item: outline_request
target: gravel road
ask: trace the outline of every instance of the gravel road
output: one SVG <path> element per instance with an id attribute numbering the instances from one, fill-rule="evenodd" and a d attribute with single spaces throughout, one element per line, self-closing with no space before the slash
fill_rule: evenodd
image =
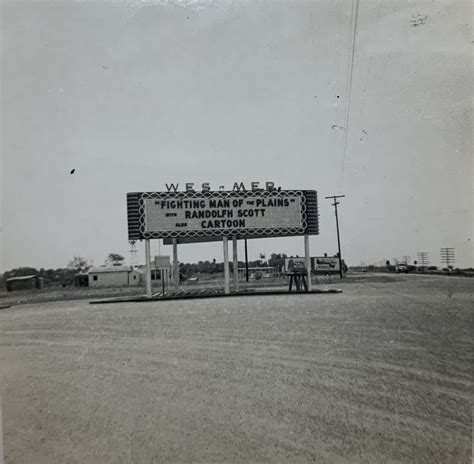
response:
<path id="1" fill-rule="evenodd" d="M 385 463 L 469 463 L 471 458 L 471 413 L 473 377 L 473 279 L 410 275 L 384 282 L 343 285 L 343 294 L 275 296 L 99 305 L 90 305 L 85 301 L 46 303 L 13 307 L 0 311 L 0 367 L 5 463 L 77 463 L 272 462 Z"/>

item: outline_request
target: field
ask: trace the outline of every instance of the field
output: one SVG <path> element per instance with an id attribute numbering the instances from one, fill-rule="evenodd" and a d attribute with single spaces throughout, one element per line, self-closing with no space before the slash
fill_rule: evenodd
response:
<path id="1" fill-rule="evenodd" d="M 180 301 L 91 305 L 86 300 L 45 302 L 15 306 L 0 311 L 0 369 L 5 463 L 68 463 L 272 462 L 386 463 L 467 463 L 471 461 L 471 406 L 473 379 L 473 279 L 417 275 L 367 276 L 329 285 L 344 289 L 342 294 L 238 297 Z"/>

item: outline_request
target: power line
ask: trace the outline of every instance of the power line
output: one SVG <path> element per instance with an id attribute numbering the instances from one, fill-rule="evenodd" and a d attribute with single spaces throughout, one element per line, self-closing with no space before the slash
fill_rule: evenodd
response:
<path id="1" fill-rule="evenodd" d="M 353 73 L 355 52 L 358 22 L 359 0 L 352 0 L 351 21 L 351 42 L 350 57 L 348 60 L 348 68 L 346 82 L 346 97 L 347 101 L 345 123 L 344 145 L 343 152 L 343 165 L 342 169 L 344 173 L 344 170 L 348 140 L 350 120 L 350 113 L 351 105 Z"/>

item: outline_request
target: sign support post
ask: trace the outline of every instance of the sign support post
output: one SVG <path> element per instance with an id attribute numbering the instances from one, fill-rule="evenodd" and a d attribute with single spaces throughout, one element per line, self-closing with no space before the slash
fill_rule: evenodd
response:
<path id="1" fill-rule="evenodd" d="M 145 265 L 146 273 L 145 277 L 146 295 L 147 298 L 150 299 L 152 298 L 151 274 L 151 267 L 150 262 L 151 258 L 150 247 L 150 239 L 145 239 L 145 261 L 146 261 Z"/>
<path id="2" fill-rule="evenodd" d="M 237 240 L 237 236 L 233 236 L 232 238 L 233 250 L 233 280 L 234 290 L 237 291 L 239 286 L 238 277 L 238 257 Z"/>
<path id="3" fill-rule="evenodd" d="M 228 246 L 228 237 L 226 236 L 224 238 L 223 236 L 223 241 L 224 263 L 224 290 L 225 294 L 229 294 L 230 293 L 229 278 L 229 267 Z"/>
<path id="4" fill-rule="evenodd" d="M 311 261 L 310 254 L 309 239 L 309 235 L 305 234 L 304 236 L 305 258 L 305 266 L 307 270 L 307 284 L 308 292 L 311 292 L 312 288 L 311 281 Z"/>
<path id="5" fill-rule="evenodd" d="M 245 265 L 246 281 L 248 284 L 249 280 L 248 261 L 248 253 L 247 244 L 247 240 L 245 237 Z"/>
<path id="6" fill-rule="evenodd" d="M 179 286 L 179 272 L 178 259 L 177 238 L 173 238 L 173 274 L 174 284 L 175 290 L 177 290 Z"/>

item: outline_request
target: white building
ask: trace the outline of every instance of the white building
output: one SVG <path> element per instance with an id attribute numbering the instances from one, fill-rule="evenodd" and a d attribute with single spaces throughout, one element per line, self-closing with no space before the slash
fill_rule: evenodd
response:
<path id="1" fill-rule="evenodd" d="M 140 285 L 140 273 L 129 266 L 117 265 L 116 266 L 100 267 L 93 267 L 88 270 L 89 280 L 89 286 L 92 287 L 121 286 L 136 286 Z"/>

